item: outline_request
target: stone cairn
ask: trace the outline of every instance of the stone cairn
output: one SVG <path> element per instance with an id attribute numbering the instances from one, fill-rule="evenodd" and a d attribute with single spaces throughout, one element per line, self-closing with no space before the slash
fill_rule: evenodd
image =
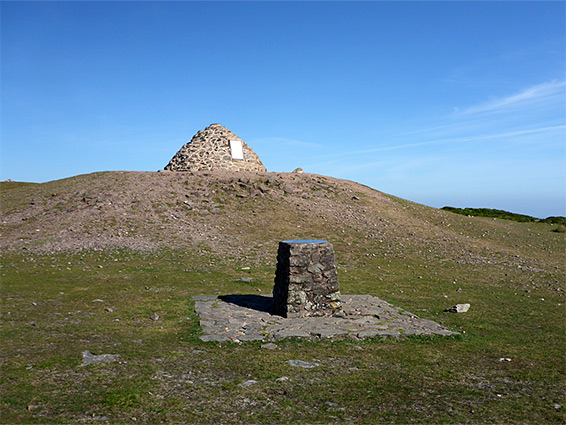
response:
<path id="1" fill-rule="evenodd" d="M 218 170 L 261 172 L 266 172 L 266 169 L 257 155 L 245 142 L 229 130 L 219 124 L 212 124 L 203 130 L 197 132 L 190 141 L 180 149 L 164 169 L 170 171 L 195 171 Z"/>
<path id="2" fill-rule="evenodd" d="M 343 316 L 340 293 L 334 257 L 334 250 L 332 245 L 326 241 L 318 240 L 287 240 L 279 243 L 275 281 L 273 292 L 273 313 L 288 318 L 315 316 L 318 317 Z"/>

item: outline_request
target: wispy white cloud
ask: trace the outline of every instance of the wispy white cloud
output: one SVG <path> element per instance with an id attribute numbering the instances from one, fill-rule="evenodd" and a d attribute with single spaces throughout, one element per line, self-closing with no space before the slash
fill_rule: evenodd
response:
<path id="1" fill-rule="evenodd" d="M 564 118 L 566 83 L 553 81 L 531 86 L 510 95 L 479 104 L 464 106 L 460 111 L 441 116 L 424 126 L 408 126 L 405 131 L 374 138 L 363 138 L 365 145 L 359 144 L 355 147 L 348 143 L 335 150 L 322 150 L 311 163 L 304 164 L 304 168 L 323 174 L 334 174 L 367 176 L 370 171 L 376 180 L 383 181 L 425 175 L 438 182 L 442 181 L 441 175 L 455 175 L 450 170 L 450 164 L 467 164 L 468 169 L 480 167 L 487 161 L 496 162 L 501 169 L 508 169 L 505 174 L 513 173 L 513 168 L 509 165 L 510 158 L 521 164 L 524 173 L 529 168 L 524 164 L 531 164 L 532 169 L 540 168 L 540 152 L 560 152 L 560 147 L 566 135 L 566 123 Z M 534 151 L 538 153 L 537 161 L 532 163 L 527 162 Z M 501 156 L 502 152 L 508 152 L 504 161 Z M 460 176 L 463 185 L 469 184 Z M 473 172 L 467 176 L 472 180 Z M 439 171 L 434 175 L 436 166 Z M 466 161 L 461 159 L 466 155 Z"/>
<path id="2" fill-rule="evenodd" d="M 453 144 L 516 139 L 522 136 L 549 135 L 566 135 L 566 126 L 562 114 L 553 114 L 549 116 L 538 113 L 540 109 L 549 106 L 555 106 L 557 111 L 564 111 L 566 102 L 566 82 L 552 81 L 531 86 L 512 95 L 495 99 L 489 102 L 464 108 L 460 111 L 438 119 L 438 125 L 434 125 L 410 130 L 389 137 L 389 144 L 367 149 L 354 150 L 337 153 L 328 158 L 325 164 L 334 162 L 333 156 L 342 158 L 366 155 L 366 160 L 371 161 L 371 154 L 380 152 L 407 149 L 429 145 Z"/>
<path id="3" fill-rule="evenodd" d="M 505 112 L 517 108 L 534 107 L 546 104 L 549 102 L 562 102 L 563 106 L 564 101 L 566 82 L 562 81 L 551 81 L 529 87 L 515 94 L 508 96 L 492 100 L 488 102 L 462 109 L 457 109 L 454 113 L 462 115 L 467 115 L 489 113 L 498 113 Z"/>
<path id="4" fill-rule="evenodd" d="M 566 130 L 566 125 L 557 125 L 538 128 L 524 129 L 520 130 L 496 133 L 477 135 L 478 136 L 457 137 L 441 139 L 437 139 L 418 142 L 399 145 L 395 145 L 371 149 L 349 152 L 351 154 L 363 154 L 390 150 L 403 149 L 419 146 L 446 143 L 458 143 L 478 141 L 499 139 L 529 135 L 551 132 L 561 130 Z"/>
<path id="5" fill-rule="evenodd" d="M 366 155 L 379 152 L 406 149 L 428 145 L 443 144 L 453 144 L 471 142 L 478 142 L 490 140 L 505 139 L 514 138 L 522 136 L 540 134 L 549 134 L 553 132 L 566 132 L 566 125 L 555 125 L 537 128 L 523 129 L 513 131 L 499 132 L 470 136 L 443 138 L 427 140 L 423 141 L 385 146 L 369 149 L 358 150 L 339 153 L 341 159 L 336 159 L 322 162 L 312 165 L 326 165 L 342 161 L 344 157 L 353 156 Z"/>

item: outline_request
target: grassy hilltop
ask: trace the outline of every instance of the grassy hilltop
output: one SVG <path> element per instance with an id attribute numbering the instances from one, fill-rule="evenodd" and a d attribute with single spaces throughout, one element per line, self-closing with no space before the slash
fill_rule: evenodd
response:
<path id="1" fill-rule="evenodd" d="M 566 234 L 555 231 L 556 223 L 520 222 L 483 217 L 470 217 L 415 204 L 349 181 L 309 174 L 269 173 L 264 174 L 104 172 L 41 184 L 0 183 L 2 222 L 1 288 L 2 348 L 0 423 L 171 423 L 551 423 L 566 423 L 565 305 L 566 276 Z M 275 350 L 262 349 L 259 343 L 202 343 L 191 299 L 192 295 L 271 293 L 278 241 L 293 238 L 325 239 L 334 244 L 342 293 L 373 295 L 462 333 L 457 337 L 325 341 L 283 340 Z M 120 355 L 114 363 L 81 366 L 84 351 Z M 285 362 L 290 359 L 317 360 L 320 367 L 309 369 L 294 368 Z M 469 313 L 449 314 L 443 310 L 457 303 L 471 303 Z M 258 383 L 244 388 L 238 384 L 254 379 Z"/>

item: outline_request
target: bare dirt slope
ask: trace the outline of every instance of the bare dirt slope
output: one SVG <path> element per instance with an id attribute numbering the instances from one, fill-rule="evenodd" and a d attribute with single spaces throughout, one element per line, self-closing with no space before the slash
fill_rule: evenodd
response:
<path id="1" fill-rule="evenodd" d="M 462 216 L 402 200 L 353 182 L 313 174 L 281 173 L 234 173 L 222 171 L 189 173 L 173 172 L 100 172 L 42 184 L 1 183 L 1 249 L 6 250 L 28 250 L 32 252 L 50 252 L 85 249 L 126 248 L 141 250 L 175 247 L 222 255 L 229 260 L 245 257 L 252 262 L 273 262 L 278 240 L 294 238 L 318 238 L 332 241 L 346 260 L 358 260 L 365 256 L 400 257 L 409 256 L 470 264 L 500 264 L 535 271 L 564 269 L 565 234 L 552 232 L 551 224 L 526 223 Z"/>

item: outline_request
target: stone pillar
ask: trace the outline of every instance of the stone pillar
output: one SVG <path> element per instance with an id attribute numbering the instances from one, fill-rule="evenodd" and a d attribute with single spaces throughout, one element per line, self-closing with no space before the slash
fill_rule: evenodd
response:
<path id="1" fill-rule="evenodd" d="M 342 308 L 334 256 L 334 250 L 332 245 L 326 241 L 318 240 L 287 240 L 279 243 L 275 281 L 273 292 L 274 303 L 273 308 L 275 314 L 285 317 L 301 317 L 316 316 L 321 317 L 342 315 Z"/>

